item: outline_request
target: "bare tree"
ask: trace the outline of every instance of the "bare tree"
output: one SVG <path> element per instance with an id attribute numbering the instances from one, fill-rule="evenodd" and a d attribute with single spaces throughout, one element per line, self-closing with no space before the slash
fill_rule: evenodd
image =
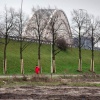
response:
<path id="1" fill-rule="evenodd" d="M 40 66 L 40 70 L 41 70 L 40 72 L 42 73 L 41 62 L 40 63 L 41 57 L 41 48 L 42 42 L 40 41 L 44 40 L 43 34 L 47 25 L 47 21 L 49 16 L 46 14 L 48 14 L 47 9 L 41 9 L 39 6 L 37 9 L 33 8 L 32 11 L 33 11 L 33 15 L 29 21 L 28 25 L 27 26 L 26 32 L 27 30 L 26 34 L 27 33 L 29 37 L 30 32 L 32 34 L 30 35 L 32 38 L 37 40 L 38 42 L 38 66 Z"/>
<path id="2" fill-rule="evenodd" d="M 91 62 L 90 71 L 93 72 L 94 72 L 94 49 L 95 45 L 100 39 L 100 19 L 99 18 L 95 18 L 92 14 L 90 17 L 90 21 L 89 25 L 90 23 L 89 37 L 91 37 L 91 45 L 89 46 L 91 50 Z"/>
<path id="3" fill-rule="evenodd" d="M 82 51 L 81 50 L 84 43 L 84 41 L 82 44 L 81 40 L 82 42 L 81 38 L 84 36 L 86 36 L 88 31 L 89 31 L 90 27 L 88 27 L 89 15 L 88 17 L 87 11 L 82 10 L 84 9 L 81 9 L 77 10 L 73 10 L 72 14 L 72 18 L 73 26 L 75 26 L 71 29 L 75 32 L 73 33 L 77 33 L 75 34 L 78 35 L 78 42 L 79 56 L 79 62 L 78 71 L 82 71 L 82 57 L 81 53 Z"/>
<path id="4" fill-rule="evenodd" d="M 51 18 L 48 26 L 48 30 L 50 30 L 51 38 L 52 52 L 52 62 L 51 69 L 52 67 L 51 72 L 51 73 L 55 73 L 56 71 L 55 58 L 56 56 L 60 51 L 65 49 L 64 45 L 65 46 L 64 44 L 62 47 L 61 46 L 58 41 L 64 39 L 66 39 L 63 37 L 70 36 L 68 35 L 72 33 L 69 33 L 68 27 L 70 26 L 66 27 L 67 22 L 66 24 L 65 21 L 65 20 L 61 18 L 61 14 L 62 14 L 59 10 L 58 12 L 55 8 L 55 13 L 54 14 Z M 65 44 L 68 42 L 65 41 L 59 41 L 62 42 Z M 58 42 L 58 45 L 57 43 Z"/>
<path id="5" fill-rule="evenodd" d="M 58 53 L 61 51 L 66 51 L 68 48 L 68 44 L 65 40 L 64 38 L 60 38 L 59 40 L 59 37 L 56 41 L 56 46 L 57 46 L 59 50 Z"/>
<path id="6" fill-rule="evenodd" d="M 15 25 L 14 15 L 15 17 L 14 9 L 10 8 L 8 11 L 6 6 L 5 9 L 4 16 L 2 18 L 4 19 L 1 20 L 0 33 L 0 35 L 1 33 L 4 39 L 4 44 L 3 42 L 4 46 L 4 55 L 3 68 L 3 73 L 6 74 L 7 72 L 7 58 L 6 56 L 7 52 L 6 54 L 7 47 L 9 43 L 10 39 L 9 38 L 10 35 L 13 35 L 13 31 L 15 26 L 14 23 Z"/>
<path id="7" fill-rule="evenodd" d="M 60 50 L 56 49 L 57 39 L 68 37 L 69 39 L 69 33 L 70 35 L 69 30 L 70 30 L 68 25 L 68 28 L 66 24 L 70 25 L 66 22 L 68 22 L 66 18 L 64 17 L 66 17 L 63 11 L 59 11 L 52 9 L 39 9 L 41 8 L 35 9 L 33 8 L 34 15 L 33 13 L 33 15 L 30 19 L 28 25 L 27 23 L 26 34 L 27 32 L 26 36 L 30 36 L 34 39 L 38 40 L 38 64 L 41 68 L 40 61 L 41 58 L 40 57 L 41 48 L 40 50 L 42 42 L 40 41 L 45 40 L 53 42 L 51 43 L 52 47 L 51 45 L 52 49 L 52 67 L 53 65 L 52 70 L 53 68 L 52 72 L 54 73 L 56 72 L 55 63 L 55 56 L 59 51 Z M 63 18 L 60 17 L 63 16 Z M 66 19 L 63 19 L 64 18 Z"/>
<path id="8" fill-rule="evenodd" d="M 20 45 L 20 54 L 21 68 L 21 74 L 24 74 L 24 63 L 23 56 L 23 52 L 29 44 L 29 42 L 24 42 L 24 39 L 27 38 L 23 36 L 24 29 L 27 22 L 27 19 L 25 15 L 22 10 L 23 0 L 22 0 L 21 4 L 21 8 L 19 12 L 16 12 L 16 28 L 15 26 L 16 35 L 18 36 Z"/>

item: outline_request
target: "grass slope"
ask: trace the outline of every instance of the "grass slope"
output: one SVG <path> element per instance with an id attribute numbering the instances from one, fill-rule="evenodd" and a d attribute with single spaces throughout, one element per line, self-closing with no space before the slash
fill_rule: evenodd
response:
<path id="1" fill-rule="evenodd" d="M 72 74 L 78 74 L 80 73 L 76 71 L 78 67 L 78 49 L 76 48 L 72 48 L 74 49 L 69 48 L 66 52 L 60 52 L 60 53 L 56 55 L 56 62 L 57 74 L 61 74 L 65 73 Z M 8 43 L 7 52 L 7 73 L 10 74 L 20 74 L 20 64 L 19 47 L 19 42 L 14 41 L 10 41 L 9 45 Z M 25 74 L 33 74 L 34 72 L 35 65 L 37 64 L 37 52 L 38 44 L 34 43 L 31 43 L 23 52 L 24 66 L 25 70 Z M 42 71 L 45 75 L 46 74 L 50 73 L 51 61 L 51 50 L 50 45 L 49 45 L 46 44 L 41 46 L 41 61 Z M 82 62 L 83 72 L 81 73 L 87 73 L 89 72 L 91 56 L 91 51 L 89 50 L 82 50 Z M 95 54 L 95 72 L 98 74 L 100 74 L 100 51 L 96 51 L 94 52 Z M 2 44 L 0 44 L 0 74 L 3 74 L 3 51 L 4 45 Z"/>

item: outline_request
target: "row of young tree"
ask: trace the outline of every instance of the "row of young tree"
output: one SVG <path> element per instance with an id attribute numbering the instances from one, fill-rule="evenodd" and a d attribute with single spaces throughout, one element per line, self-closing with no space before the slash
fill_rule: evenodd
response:
<path id="1" fill-rule="evenodd" d="M 20 53 L 21 69 L 21 74 L 24 74 L 24 65 L 23 56 L 23 52 L 25 49 L 30 43 L 34 38 L 34 37 L 29 39 L 31 39 L 30 42 L 26 42 L 22 41 L 27 37 L 23 37 L 23 32 L 28 31 L 24 29 L 26 28 L 25 27 L 26 23 L 28 25 L 28 23 L 26 22 L 30 22 L 30 20 L 27 21 L 26 16 L 23 13 L 22 8 L 22 4 L 21 2 L 21 7 L 20 11 L 16 12 L 15 11 L 15 10 L 11 8 L 9 9 L 8 10 L 6 6 L 5 9 L 5 13 L 3 15 L 2 19 L 0 21 L 0 35 L 3 36 L 4 40 L 4 42 L 0 42 L 1 43 L 4 45 L 4 51 L 3 68 L 3 73 L 6 74 L 7 72 L 7 57 L 6 55 L 7 51 L 7 47 L 10 41 L 10 36 L 17 36 L 19 38 L 20 42 L 19 41 L 20 45 Z M 52 68 L 51 72 L 54 73 L 56 72 L 55 63 L 55 58 L 56 54 L 57 54 L 62 50 L 64 50 L 65 51 L 67 47 L 67 44 L 65 40 L 61 38 L 57 38 L 57 33 L 60 28 L 64 23 L 65 25 L 64 21 L 61 20 L 63 19 L 59 19 L 59 14 L 57 14 L 52 18 L 51 19 L 51 20 L 49 24 L 48 28 L 52 34 L 52 38 L 53 38 L 51 42 L 52 48 Z M 40 61 L 41 57 L 40 55 L 41 51 L 41 47 L 42 43 L 41 41 L 43 37 L 42 36 L 42 35 L 44 31 L 47 26 L 48 20 L 44 18 L 44 16 L 43 12 L 40 11 L 43 9 L 37 8 L 38 9 L 33 8 L 32 10 L 34 14 L 35 18 L 35 26 L 29 27 L 27 27 L 29 31 L 30 29 L 32 33 L 33 31 L 36 36 L 38 40 L 38 67 L 39 65 L 42 73 L 42 69 L 40 63 L 41 65 Z M 37 11 L 39 11 L 38 13 L 34 13 Z M 61 23 L 58 23 L 59 22 Z"/>
<path id="2" fill-rule="evenodd" d="M 4 36 L 4 42 L 1 44 L 4 44 L 4 52 L 3 69 L 3 73 L 6 74 L 7 72 L 7 59 L 6 55 L 7 45 L 8 45 L 10 41 L 9 36 L 13 34 L 15 37 L 17 33 L 17 35 L 20 39 L 20 52 L 21 70 L 21 74 L 24 74 L 23 54 L 23 52 L 25 49 L 30 43 L 28 42 L 23 42 L 23 38 L 22 34 L 23 32 L 27 21 L 25 16 L 22 11 L 22 2 L 21 5 L 21 10 L 17 12 L 15 12 L 15 10 L 11 8 L 8 10 L 5 6 L 5 12 L 3 16 L 0 20 L 0 34 Z M 83 45 L 81 42 L 81 38 L 82 36 L 91 37 L 91 43 L 92 47 L 91 52 L 91 66 L 90 71 L 94 72 L 94 45 L 98 42 L 100 38 L 99 39 L 100 29 L 100 22 L 99 18 L 94 19 L 93 15 L 88 14 L 87 12 L 81 9 L 79 10 L 73 10 L 72 15 L 72 26 L 74 27 L 71 27 L 73 32 L 72 35 L 75 36 L 77 35 L 78 36 L 78 40 L 79 56 L 79 64 L 78 71 L 82 71 L 82 54 L 81 50 Z M 62 50 L 66 50 L 67 45 L 65 41 L 62 39 L 57 40 L 56 33 L 57 35 L 57 32 L 64 23 L 59 23 L 55 28 L 55 24 L 59 22 L 58 16 L 53 16 L 55 17 L 51 18 L 50 27 L 49 27 L 52 34 L 52 68 L 51 72 L 54 73 L 56 72 L 55 62 L 55 58 L 56 54 L 60 52 Z M 41 59 L 40 55 L 41 51 L 41 47 L 42 43 L 41 44 L 42 35 L 44 31 L 48 21 L 44 19 L 43 14 L 43 13 L 39 12 L 41 13 L 35 13 L 36 21 L 36 27 L 29 29 L 39 34 L 36 34 L 38 41 L 38 65 L 41 66 L 40 63 L 40 59 Z M 33 9 L 34 13 L 35 12 L 39 9 Z M 43 19 L 45 24 L 44 25 L 40 24 L 43 23 Z M 57 46 L 58 48 L 55 47 Z M 69 34 L 71 34 L 70 32 Z"/>
<path id="3" fill-rule="evenodd" d="M 11 35 L 15 36 L 16 34 L 19 35 L 20 39 L 20 55 L 21 63 L 22 63 L 22 55 L 22 51 L 25 49 L 26 45 L 26 43 L 23 47 L 22 40 L 22 31 L 25 24 L 23 23 L 26 22 L 22 20 L 25 20 L 21 17 L 23 17 L 22 12 L 22 10 L 21 10 L 17 12 L 14 12 L 16 11 L 12 8 L 8 9 L 9 8 L 5 7 L 5 11 L 2 17 L 2 19 L 0 19 L 0 35 L 3 36 L 4 40 L 5 41 L 1 42 L 4 46 L 4 52 L 3 67 L 3 73 L 6 74 L 7 72 L 7 55 L 6 57 L 7 53 L 6 55 L 7 51 L 7 47 L 10 41 L 9 36 Z M 23 64 L 22 64 L 21 65 L 21 73 L 23 73 Z"/>
<path id="4" fill-rule="evenodd" d="M 90 71 L 93 72 L 94 72 L 94 49 L 95 45 L 99 40 L 100 42 L 100 19 L 99 17 L 95 17 L 87 12 L 87 11 L 83 9 L 78 9 L 80 10 L 73 10 L 72 15 L 72 20 L 73 24 L 72 22 L 73 27 L 72 28 L 74 38 L 75 36 L 79 38 L 76 39 L 78 39 L 78 43 L 79 55 L 79 62 L 78 71 L 80 71 L 81 73 L 82 69 L 82 48 L 84 44 L 85 41 L 82 42 L 82 37 L 86 37 L 90 38 L 91 46 L 90 45 L 91 55 L 91 62 Z"/>
<path id="5" fill-rule="evenodd" d="M 23 12 L 22 11 L 22 6 L 23 0 L 21 4 L 21 9 L 19 11 L 15 11 L 15 10 L 14 8 L 10 8 L 8 9 L 5 5 L 5 9 L 4 12 L 3 12 L 1 17 L 0 20 L 0 34 L 2 38 L 3 36 L 4 40 L 3 42 L 0 42 L 0 44 L 3 44 L 4 46 L 4 50 L 3 65 L 3 73 L 6 74 L 7 72 L 7 47 L 10 41 L 10 38 L 8 37 L 13 36 L 18 36 L 20 40 L 20 52 L 21 68 L 21 73 L 24 74 L 23 59 L 23 53 L 24 49 L 28 46 L 28 43 L 24 44 L 23 45 L 23 40 L 22 33 L 24 28 L 27 21 L 27 19 Z"/>

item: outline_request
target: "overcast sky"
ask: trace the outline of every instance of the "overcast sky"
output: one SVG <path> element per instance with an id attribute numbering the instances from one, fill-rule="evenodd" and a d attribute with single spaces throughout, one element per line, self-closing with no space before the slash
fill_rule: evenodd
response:
<path id="1" fill-rule="evenodd" d="M 37 7 L 38 4 L 40 7 L 46 7 L 50 6 L 51 8 L 55 8 L 55 7 L 59 9 L 62 9 L 66 14 L 69 20 L 71 19 L 71 11 L 74 9 L 84 9 L 88 11 L 88 13 L 90 13 L 96 16 L 100 16 L 100 0 L 23 0 L 23 11 L 28 14 L 31 15 L 31 10 L 33 6 L 36 7 Z M 0 0 L 0 11 L 4 10 L 5 5 L 8 7 L 12 7 L 16 9 L 19 9 L 21 4 L 21 0 Z"/>

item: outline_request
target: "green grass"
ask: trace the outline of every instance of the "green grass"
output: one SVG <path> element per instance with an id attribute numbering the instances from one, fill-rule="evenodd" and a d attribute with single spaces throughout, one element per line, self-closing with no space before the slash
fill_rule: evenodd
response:
<path id="1" fill-rule="evenodd" d="M 78 67 L 78 49 L 76 48 L 70 48 L 65 52 L 60 52 L 60 53 L 56 55 L 56 68 L 57 74 L 65 74 L 63 73 L 72 74 L 80 74 L 80 73 L 76 71 Z M 9 45 L 8 43 L 7 52 L 7 74 L 20 74 L 20 64 L 19 47 L 19 42 L 15 41 L 10 41 Z M 38 60 L 37 59 L 37 52 L 38 44 L 34 43 L 31 43 L 23 52 L 24 65 L 25 73 L 26 74 L 34 74 L 34 70 L 35 66 L 36 65 Z M 50 74 L 51 60 L 51 50 L 50 45 L 49 45 L 46 44 L 41 46 L 41 60 L 42 72 L 45 74 Z M 91 56 L 91 51 L 89 50 L 84 50 L 83 48 L 82 53 L 82 66 L 83 70 L 82 73 L 87 73 L 89 72 Z M 100 51 L 96 51 L 94 52 L 95 54 L 95 59 L 94 57 L 95 63 L 95 72 L 98 74 L 100 74 Z M 2 44 L 0 44 L 0 74 L 3 74 L 3 53 L 4 45 Z"/>

